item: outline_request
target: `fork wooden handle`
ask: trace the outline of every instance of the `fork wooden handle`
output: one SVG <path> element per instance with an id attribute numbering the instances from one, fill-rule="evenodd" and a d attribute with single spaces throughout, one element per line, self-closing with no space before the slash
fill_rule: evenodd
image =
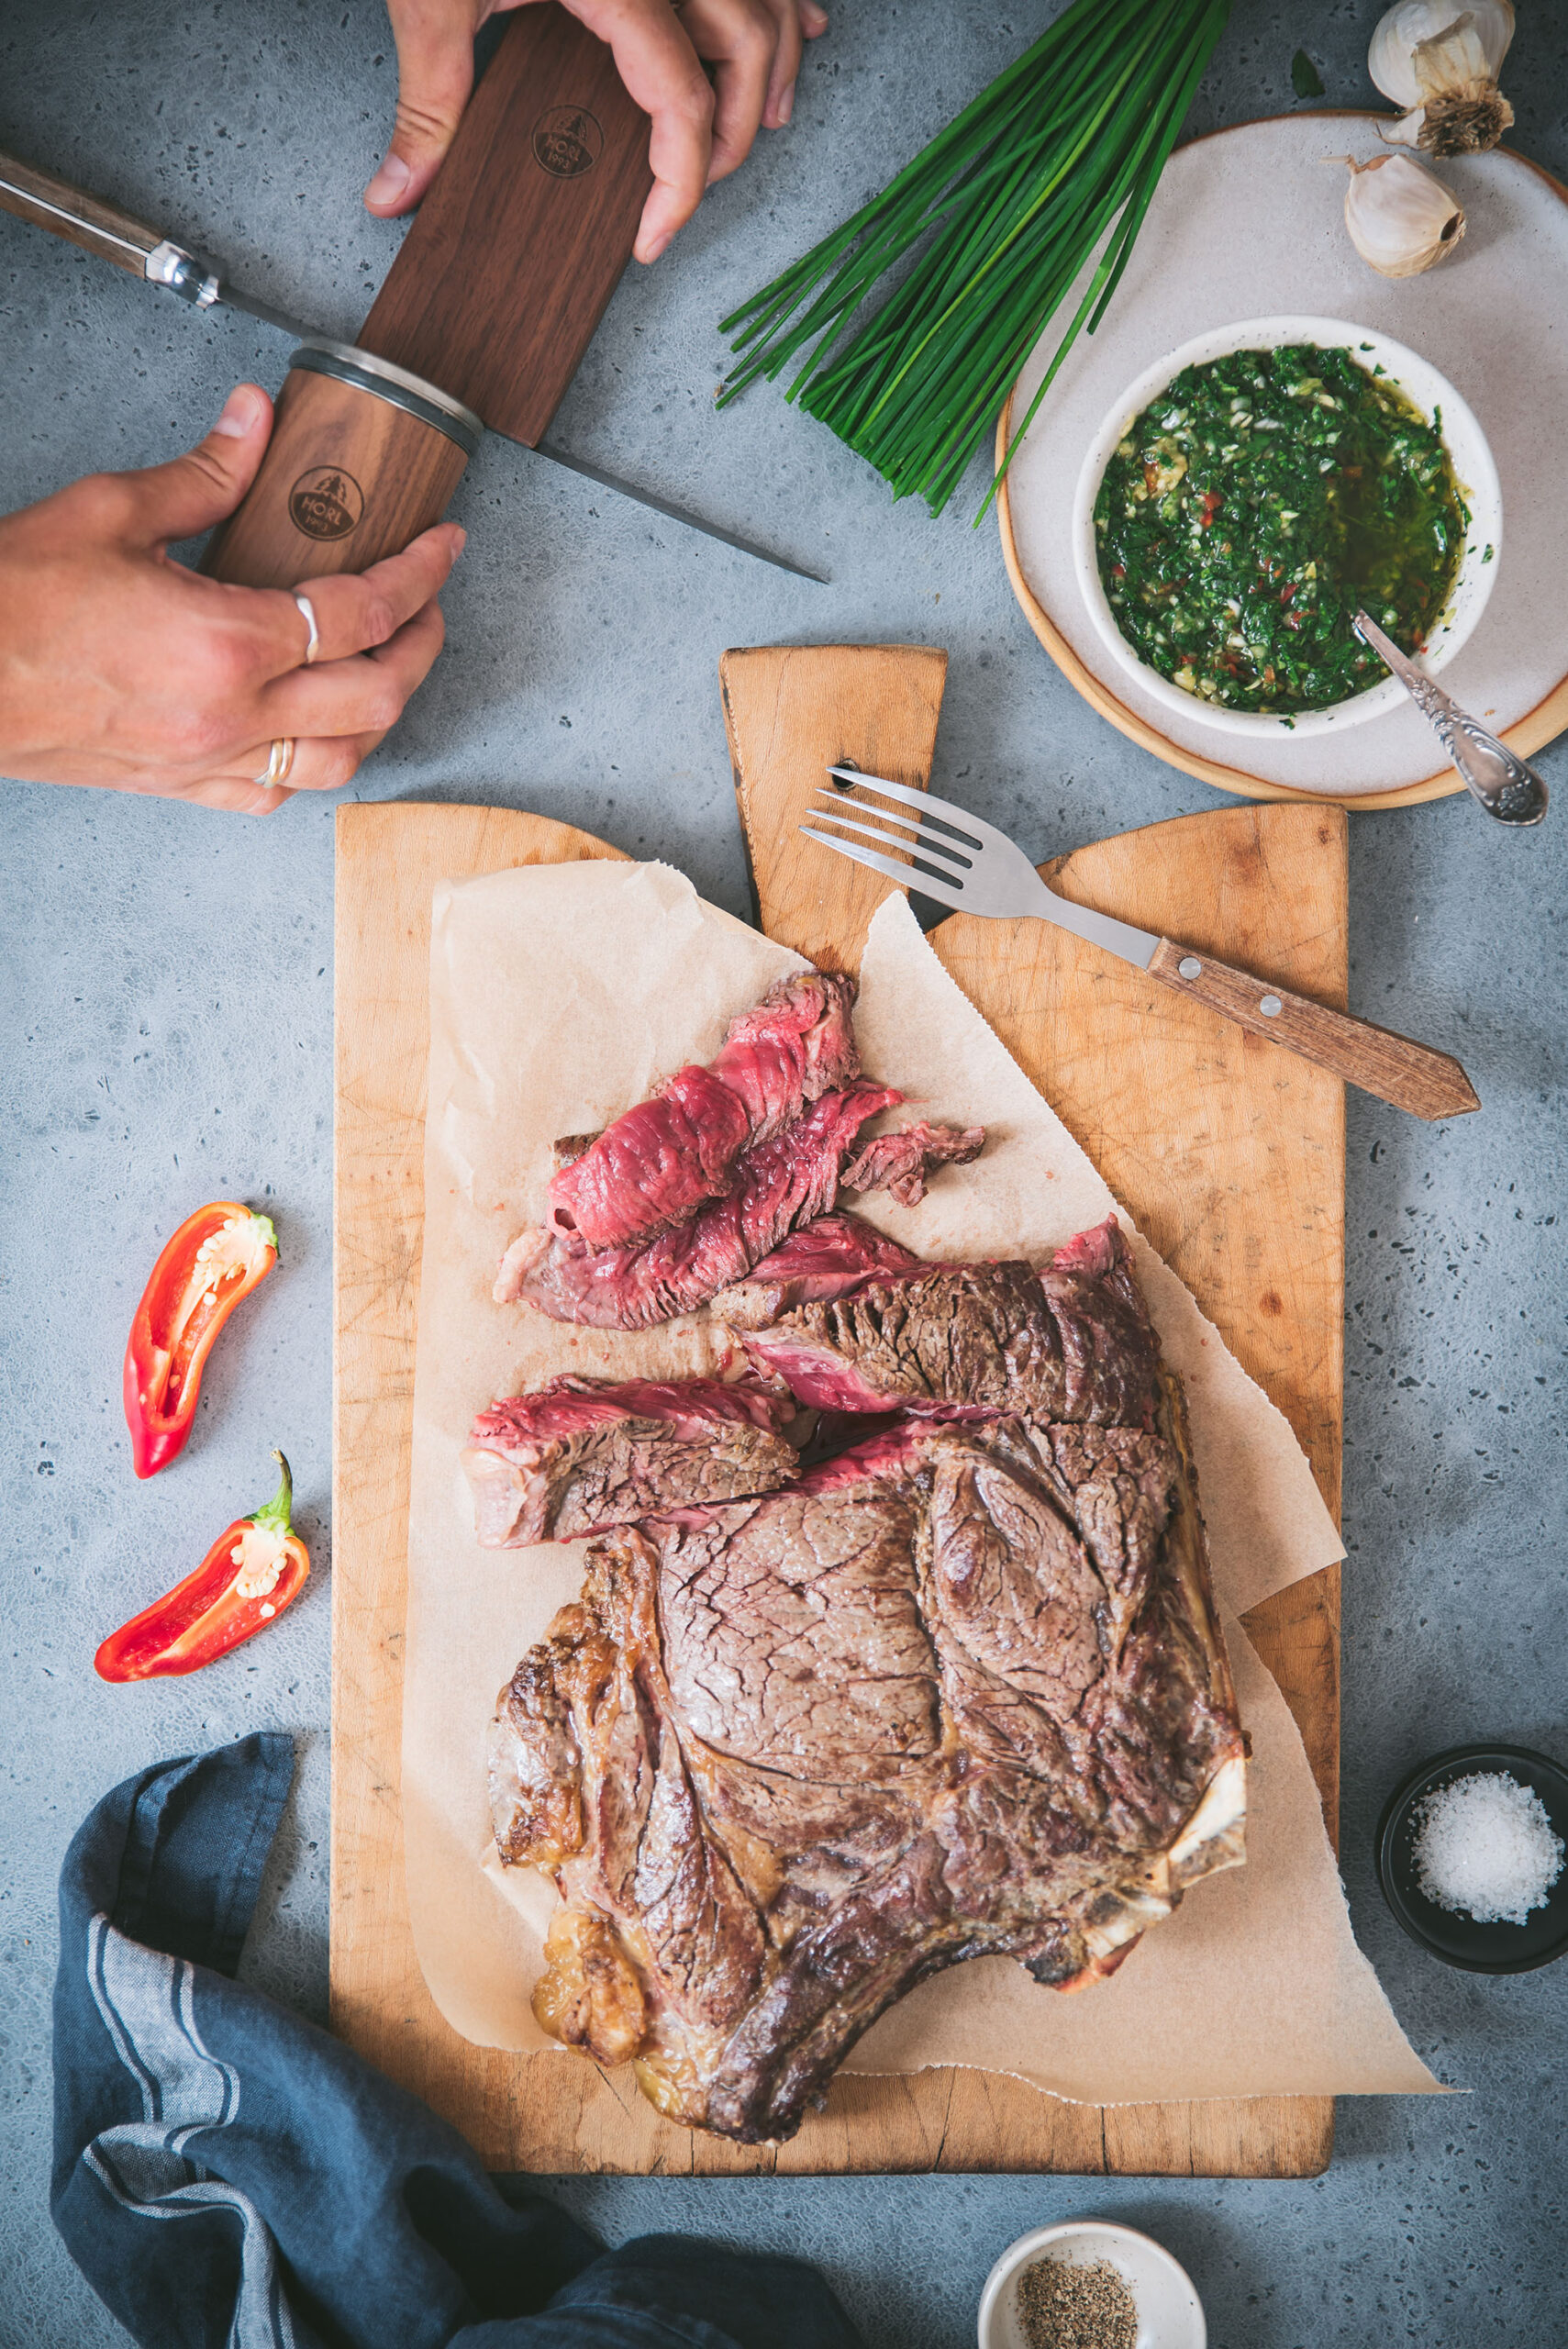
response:
<path id="1" fill-rule="evenodd" d="M 1482 1105 L 1459 1061 L 1385 1029 L 1328 1008 L 1162 938 L 1149 966 L 1151 975 L 1252 1032 L 1262 1035 L 1393 1105 L 1429 1121 L 1469 1113 Z"/>

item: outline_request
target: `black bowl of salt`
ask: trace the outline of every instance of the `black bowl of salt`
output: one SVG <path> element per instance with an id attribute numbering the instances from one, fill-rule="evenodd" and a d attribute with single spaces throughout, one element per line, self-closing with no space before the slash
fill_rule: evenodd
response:
<path id="1" fill-rule="evenodd" d="M 1380 1885 L 1396 1920 L 1411 1938 L 1448 1965 L 1478 1973 L 1508 1974 L 1533 1970 L 1568 1952 L 1568 1774 L 1542 1753 L 1510 1745 L 1470 1745 L 1451 1749 L 1426 1762 L 1394 1791 L 1378 1823 L 1375 1852 Z"/>

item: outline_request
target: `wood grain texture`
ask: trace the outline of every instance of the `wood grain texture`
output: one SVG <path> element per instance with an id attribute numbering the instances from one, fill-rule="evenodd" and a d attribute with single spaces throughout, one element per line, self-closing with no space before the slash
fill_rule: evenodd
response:
<path id="1" fill-rule="evenodd" d="M 345 571 L 359 572 L 402 549 L 442 516 L 467 462 L 464 450 L 438 429 L 354 384 L 300 369 L 291 369 L 279 394 L 273 431 L 256 480 L 234 515 L 213 534 L 200 568 L 211 577 L 252 586 L 291 588 L 303 581 Z M 317 534 L 337 517 L 350 524 L 328 537 Z"/>
<path id="2" fill-rule="evenodd" d="M 420 1239 L 429 894 L 439 877 L 617 852 L 545 820 L 485 809 L 387 804 L 339 810 L 337 1252 L 331 2016 L 340 2035 L 453 2121 L 494 2168 L 703 2175 L 1003 2171 L 1301 2176 L 1322 2170 L 1332 2148 L 1332 2102 L 1299 2098 L 1097 2109 L 1063 2103 L 1003 2076 L 948 2069 L 890 2078 L 843 2076 L 789 2145 L 747 2149 L 669 2126 L 619 2073 L 561 2054 L 517 2056 L 473 2047 L 445 2025 L 423 1984 L 406 1920 L 398 1797 L 410 1426 Z M 1295 1426 L 1332 1508 L 1339 1498 L 1343 1203 L 1342 1090 L 1335 1082 L 1042 924 L 996 925 L 954 917 L 932 934 L 936 949 Z M 1346 966 L 1344 815 L 1335 809 L 1236 807 L 1181 819 L 1080 852 L 1047 874 L 1067 894 L 1286 975 L 1302 994 L 1343 1005 Z M 934 718 L 941 656 L 829 647 L 781 661 L 727 654 L 727 687 L 744 672 L 758 693 L 728 697 L 739 785 L 761 817 L 765 744 L 751 740 L 751 713 L 828 712 L 833 730 L 770 753 L 782 774 L 806 774 L 851 750 L 837 729 L 846 709 L 867 729 L 864 763 L 916 783 L 927 777 L 887 753 Z M 1338 1803 L 1338 1571 L 1300 1583 L 1248 1619 L 1301 1724 L 1331 1826 Z M 818 875 L 792 856 L 781 824 L 757 820 L 749 843 L 772 934 L 789 941 L 829 936 Z M 844 909 L 837 960 L 856 962 L 872 902 Z"/>
<path id="3" fill-rule="evenodd" d="M 543 436 L 631 254 L 638 222 L 652 181 L 648 160 L 649 119 L 626 94 L 608 49 L 554 0 L 537 0 L 513 15 L 432 188 L 424 199 L 358 339 L 361 347 L 414 371 L 474 409 L 489 428 L 532 446 Z"/>
<path id="4" fill-rule="evenodd" d="M 831 786 L 827 766 L 839 763 L 924 789 L 930 771 L 947 665 L 946 651 L 928 647 L 835 647 L 732 649 L 720 656 L 719 674 L 728 745 L 759 926 L 825 969 L 857 968 L 867 924 L 894 885 L 845 859 L 830 859 L 798 832 L 821 788 Z"/>
<path id="5" fill-rule="evenodd" d="M 162 231 L 57 176 L 0 150 L 0 207 L 143 278 L 146 260 L 163 240 Z"/>
<path id="6" fill-rule="evenodd" d="M 1262 979 L 1162 937 L 1149 967 L 1149 975 L 1182 995 L 1389 1103 L 1428 1121 L 1468 1114 L 1481 1106 L 1462 1064 L 1452 1056 L 1296 994 L 1275 979 Z"/>

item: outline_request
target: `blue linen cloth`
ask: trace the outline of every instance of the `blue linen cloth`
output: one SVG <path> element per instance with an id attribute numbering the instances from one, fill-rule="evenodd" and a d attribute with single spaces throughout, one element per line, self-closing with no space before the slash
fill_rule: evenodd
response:
<path id="1" fill-rule="evenodd" d="M 206 1755 L 161 1763 L 124 1782 L 96 1806 L 71 1843 L 61 1878 L 61 1957 L 54 1998 L 55 2141 L 50 2209 L 69 2252 L 114 2315 L 146 2349 L 862 2349 L 860 2339 L 818 2274 L 800 2262 L 741 2255 L 688 2238 L 649 2236 L 608 2254 L 541 2195 L 486 2175 L 469 2145 L 436 2114 L 326 2033 L 233 1977 L 294 1770 L 289 1739 L 258 1732 Z"/>

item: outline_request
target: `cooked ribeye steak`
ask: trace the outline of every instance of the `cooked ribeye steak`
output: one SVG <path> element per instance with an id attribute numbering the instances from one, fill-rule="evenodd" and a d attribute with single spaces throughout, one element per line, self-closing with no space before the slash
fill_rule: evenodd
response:
<path id="1" fill-rule="evenodd" d="M 877 1411 L 896 1408 L 929 1417 L 1014 1411 L 1037 1419 L 1147 1426 L 1154 1406 L 1156 1350 L 1124 1238 L 1114 1219 L 1068 1243 L 1038 1273 L 1026 1262 L 875 1268 L 835 1294 L 808 1297 L 758 1327 L 754 1320 L 780 1283 L 761 1267 L 749 1282 L 726 1293 L 717 1308 L 740 1333 L 754 1364 L 785 1380 L 801 1401 L 825 1409 Z"/>
<path id="2" fill-rule="evenodd" d="M 649 1327 L 703 1305 L 772 1254 L 793 1228 L 820 1221 L 836 1199 L 843 1162 L 853 1154 L 860 1126 L 901 1097 L 894 1090 L 864 1085 L 823 1097 L 771 1140 L 743 1152 L 734 1164 L 735 1188 L 650 1241 L 594 1252 L 546 1227 L 528 1228 L 506 1249 L 493 1292 L 497 1303 L 525 1301 L 553 1319 L 623 1330 Z M 934 1152 L 921 1145 L 920 1165 L 941 1162 L 949 1129 L 924 1129 L 939 1137 Z M 886 1162 L 892 1174 L 907 1187 L 914 1179 L 906 1156 L 896 1152 Z"/>
<path id="3" fill-rule="evenodd" d="M 743 1151 L 767 1141 L 824 1094 L 845 1089 L 861 1074 L 851 1022 L 854 981 L 811 971 L 780 980 L 760 1005 L 730 1022 L 723 1048 L 711 1065 L 688 1064 L 576 1152 L 550 1181 L 550 1229 L 595 1250 L 626 1246 L 688 1219 L 707 1201 L 731 1189 L 735 1163 Z"/>
<path id="4" fill-rule="evenodd" d="M 799 1455 L 782 1431 L 797 1414 L 791 1397 L 751 1375 L 726 1384 L 715 1380 L 601 1382 L 568 1374 L 530 1393 L 496 1401 L 476 1417 L 462 1460 L 473 1499 L 477 1537 L 484 1547 L 514 1547 L 577 1539 L 659 1512 L 771 1492 L 797 1476 Z"/>
<path id="5" fill-rule="evenodd" d="M 901 1275 L 930 1269 L 925 1261 L 879 1231 L 862 1219 L 848 1211 L 817 1217 L 791 1234 L 742 1280 L 717 1293 L 712 1300 L 713 1314 L 738 1330 L 765 1328 L 799 1305 L 839 1297 L 861 1286 L 874 1275 Z"/>
<path id="6" fill-rule="evenodd" d="M 1197 1876 L 1240 1859 L 1244 1745 L 1211 1595 L 1179 1384 L 1166 1372 L 1113 1232 L 1102 1232 L 1051 1269 L 1078 1283 L 1075 1353 L 1111 1395 L 1110 1355 L 1126 1350 L 1119 1423 L 992 1414 L 977 1424 L 905 1419 L 771 1496 L 653 1519 L 595 1546 L 580 1601 L 563 1609 L 502 1692 L 491 1748 L 491 1807 L 502 1861 L 547 1868 L 562 1891 L 534 2006 L 546 2028 L 606 2063 L 633 2059 L 644 2091 L 670 2117 L 750 2143 L 789 2135 L 853 2042 L 890 2003 L 930 1973 L 975 1954 L 1018 1955 L 1044 1984 L 1073 1989 L 1109 1971 Z M 939 1294 L 962 1319 L 970 1291 L 950 1281 Z M 1060 1330 L 1053 1395 L 1068 1389 Z M 1093 1344 L 1078 1325 L 1105 1317 Z"/>

